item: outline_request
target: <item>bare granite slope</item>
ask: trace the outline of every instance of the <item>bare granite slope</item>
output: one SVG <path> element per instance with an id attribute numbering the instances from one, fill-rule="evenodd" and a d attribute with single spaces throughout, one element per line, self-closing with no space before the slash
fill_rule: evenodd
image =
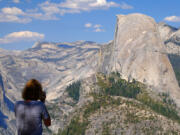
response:
<path id="1" fill-rule="evenodd" d="M 121 73 L 123 78 L 130 81 L 134 79 L 143 83 L 151 87 L 154 91 L 161 92 L 169 93 L 180 107 L 180 90 L 173 70 L 168 58 L 166 54 L 165 48 L 160 36 L 157 26 L 156 22 L 152 18 L 145 15 L 139 14 L 131 14 L 129 15 L 118 15 L 117 18 L 116 32 L 115 33 L 114 41 L 106 47 L 102 48 L 100 53 L 101 57 L 100 59 L 101 63 L 99 64 L 100 68 L 100 72 L 108 73 L 113 71 L 117 71 Z"/>
<path id="2" fill-rule="evenodd" d="M 175 28 L 164 23 L 159 23 L 158 26 L 158 28 L 161 38 L 165 45 L 166 52 L 169 54 L 171 54 L 180 55 L 180 29 Z"/>

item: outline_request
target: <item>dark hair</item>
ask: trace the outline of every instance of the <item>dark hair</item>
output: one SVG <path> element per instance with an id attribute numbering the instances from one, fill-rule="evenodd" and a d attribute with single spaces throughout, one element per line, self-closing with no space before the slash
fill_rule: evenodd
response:
<path id="1" fill-rule="evenodd" d="M 22 98 L 25 100 L 36 100 L 40 99 L 40 97 L 42 93 L 42 86 L 40 82 L 35 79 L 32 79 L 28 81 L 24 87 L 24 88 L 22 92 Z"/>

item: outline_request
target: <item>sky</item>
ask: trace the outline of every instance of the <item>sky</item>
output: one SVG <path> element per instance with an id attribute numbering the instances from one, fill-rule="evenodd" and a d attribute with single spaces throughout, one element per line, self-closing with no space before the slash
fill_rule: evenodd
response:
<path id="1" fill-rule="evenodd" d="M 93 41 L 99 43 L 106 43 L 114 39 L 114 34 L 116 22 L 116 15 L 121 14 L 140 13 L 145 14 L 154 18 L 156 22 L 164 22 L 170 25 L 175 27 L 180 28 L 180 0 L 0 0 L 0 48 L 10 50 L 24 50 L 32 47 L 35 42 L 73 42 L 81 40 L 88 41 Z"/>

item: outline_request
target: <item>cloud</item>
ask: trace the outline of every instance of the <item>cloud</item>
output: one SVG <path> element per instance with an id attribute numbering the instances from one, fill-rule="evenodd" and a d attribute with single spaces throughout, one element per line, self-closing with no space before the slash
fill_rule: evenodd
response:
<path id="1" fill-rule="evenodd" d="M 89 28 L 93 28 L 93 31 L 96 32 L 104 32 L 106 30 L 102 29 L 102 25 L 100 24 L 94 24 L 94 25 L 91 23 L 86 23 L 84 26 L 84 27 Z"/>
<path id="2" fill-rule="evenodd" d="M 99 28 L 97 28 L 93 31 L 96 32 L 104 32 L 106 30 Z"/>
<path id="3" fill-rule="evenodd" d="M 94 29 L 95 27 L 94 32 L 104 32 L 106 30 L 102 29 L 102 25 L 99 24 L 95 24 L 94 27 Z"/>
<path id="4" fill-rule="evenodd" d="M 38 13 L 28 13 L 26 16 L 30 18 L 32 18 L 40 20 L 59 20 L 59 18 L 52 14 L 48 14 Z"/>
<path id="5" fill-rule="evenodd" d="M 93 26 L 95 27 L 93 28 L 98 28 L 103 27 L 99 24 L 97 24 Z"/>
<path id="6" fill-rule="evenodd" d="M 91 23 L 87 23 L 84 25 L 87 29 L 88 28 L 92 27 L 92 24 Z"/>
<path id="7" fill-rule="evenodd" d="M 60 13 L 60 8 L 59 10 L 58 4 L 54 3 L 51 3 L 47 1 L 39 5 L 42 11 L 46 14 L 55 14 Z"/>
<path id="8" fill-rule="evenodd" d="M 101 10 L 108 9 L 112 7 L 118 7 L 124 9 L 129 9 L 133 8 L 133 7 L 123 2 L 124 3 L 119 4 L 112 1 L 107 2 L 107 0 L 65 0 L 64 2 L 56 3 L 52 3 L 48 1 L 45 2 L 39 5 L 42 10 L 46 13 L 52 13 L 52 11 L 55 13 L 62 15 L 66 14 L 67 13 L 79 13 L 84 11 Z M 49 9 L 53 9 L 53 10 L 49 10 Z"/>
<path id="9" fill-rule="evenodd" d="M 120 5 L 116 3 L 111 1 L 109 2 L 108 2 L 105 0 L 66 0 L 66 1 L 59 4 L 59 7 L 69 9 L 75 9 L 75 11 L 80 11 L 78 12 L 85 11 L 90 11 L 96 9 L 107 9 L 111 7 L 117 7 Z"/>
<path id="10" fill-rule="evenodd" d="M 3 44 L 11 43 L 15 42 L 26 41 L 35 41 L 39 40 L 44 39 L 44 34 L 36 33 L 38 32 L 25 31 L 21 31 L 19 32 L 14 32 L 4 36 L 3 38 L 0 38 L 0 43 Z"/>
<path id="11" fill-rule="evenodd" d="M 4 7 L 6 8 L 2 8 L 0 14 L 0 22 L 9 22 L 24 23 L 28 23 L 32 21 L 32 19 L 47 20 L 58 20 L 58 19 L 54 14 L 55 10 L 49 9 L 50 12 L 48 13 L 42 13 L 37 11 L 39 10 L 27 10 L 26 12 L 16 7 Z"/>
<path id="12" fill-rule="evenodd" d="M 14 3 L 19 3 L 21 1 L 17 0 L 13 0 Z"/>
<path id="13" fill-rule="evenodd" d="M 12 22 L 23 23 L 27 23 L 32 21 L 30 20 L 32 19 L 28 18 L 19 17 L 15 15 L 1 14 L 0 12 L 0 22 Z"/>
<path id="14" fill-rule="evenodd" d="M 180 22 L 180 16 L 169 16 L 165 18 L 163 19 L 170 22 Z"/>
<path id="15" fill-rule="evenodd" d="M 2 8 L 0 14 L 0 22 L 12 22 L 23 23 L 27 23 L 31 21 L 32 19 L 28 17 L 26 17 L 26 13 L 24 12 L 20 9 L 16 7 L 4 7 L 6 8 Z"/>
<path id="16" fill-rule="evenodd" d="M 3 14 L 12 15 L 24 15 L 25 13 L 20 9 L 16 7 L 11 7 L 13 8 L 7 7 L 6 8 L 2 8 L 1 10 Z"/>
<path id="17" fill-rule="evenodd" d="M 119 5 L 121 9 L 133 9 L 133 6 L 129 5 L 124 2 L 123 2 Z"/>
<path id="18" fill-rule="evenodd" d="M 1 9 L 0 14 L 0 22 L 9 22 L 24 23 L 28 23 L 32 21 L 33 19 L 42 20 L 59 20 L 60 18 L 60 16 L 67 14 L 72 14 L 90 11 L 95 10 L 106 10 L 110 8 L 115 7 L 125 9 L 129 9 L 133 8 L 133 7 L 123 2 L 124 3 L 119 4 L 114 2 L 110 0 L 109 1 L 105 0 L 64 0 L 63 2 L 55 3 L 48 1 L 43 2 L 33 9 L 29 9 L 25 11 L 22 10 L 22 9 L 15 7 L 6 7 Z M 19 0 L 13 0 L 13 2 L 18 3 L 21 1 Z"/>

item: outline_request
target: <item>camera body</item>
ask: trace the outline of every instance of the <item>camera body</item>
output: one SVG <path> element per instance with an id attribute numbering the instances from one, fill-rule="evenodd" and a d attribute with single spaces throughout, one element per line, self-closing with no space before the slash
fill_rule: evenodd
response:
<path id="1" fill-rule="evenodd" d="M 40 95 L 40 101 L 45 102 L 46 96 L 46 92 L 44 91 L 42 91 Z"/>

